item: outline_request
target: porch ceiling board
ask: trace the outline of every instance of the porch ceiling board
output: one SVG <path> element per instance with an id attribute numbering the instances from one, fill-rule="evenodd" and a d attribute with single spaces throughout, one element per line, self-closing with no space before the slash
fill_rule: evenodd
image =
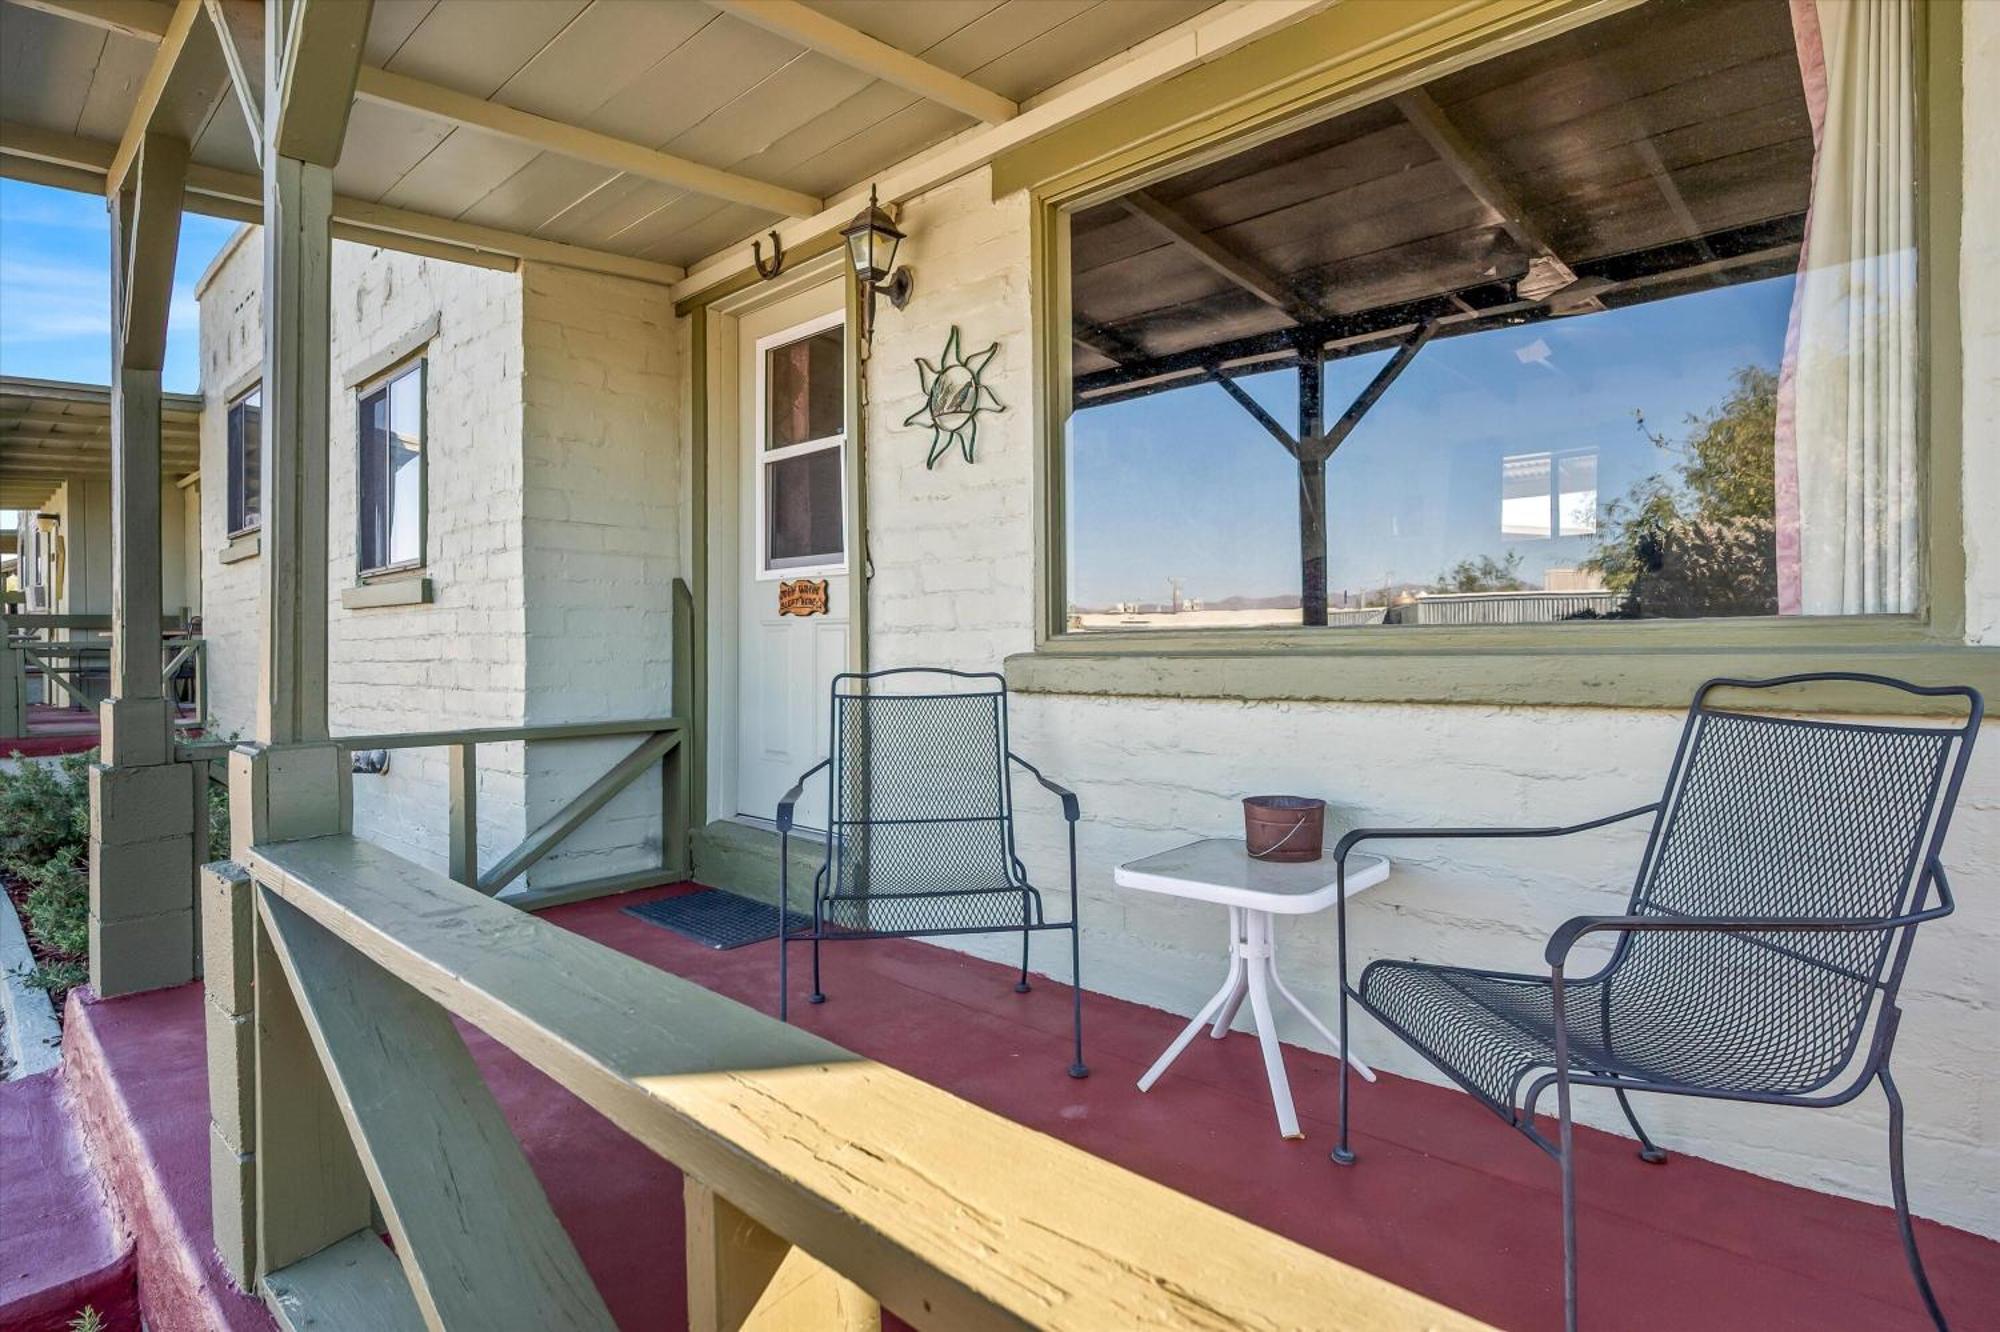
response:
<path id="1" fill-rule="evenodd" d="M 40 504 L 63 478 L 100 479 L 110 476 L 110 403 L 106 387 L 7 376 L 0 379 L 0 489 L 10 496 L 39 491 L 31 503 Z M 162 393 L 161 475 L 178 477 L 199 469 L 199 427 L 202 400 L 198 395 Z"/>
<path id="2" fill-rule="evenodd" d="M 1212 8 L 1218 0 L 960 0 L 916 6 L 871 0 L 819 0 L 787 10 L 786 35 L 701 3 L 597 5 L 584 0 L 519 0 L 498 10 L 480 0 L 410 0 L 376 5 L 365 47 L 365 70 L 334 184 L 341 198 L 676 267 L 711 257 L 791 215 L 815 224 L 869 178 L 976 125 L 963 110 L 999 118 L 1003 104 L 1028 107 L 1058 83 Z M 116 140 L 126 131 L 159 40 L 171 34 L 174 6 L 154 0 L 87 5 L 66 0 L 0 1 L 0 117 L 14 126 L 97 141 Z M 228 200 L 198 184 L 202 172 L 251 173 L 256 149 L 233 91 L 193 131 L 193 192 Z M 50 183 L 81 184 L 81 177 L 8 154 L 0 170 Z M 202 38 L 213 42 L 211 11 L 202 13 Z M 830 43 L 835 24 L 854 38 Z"/>

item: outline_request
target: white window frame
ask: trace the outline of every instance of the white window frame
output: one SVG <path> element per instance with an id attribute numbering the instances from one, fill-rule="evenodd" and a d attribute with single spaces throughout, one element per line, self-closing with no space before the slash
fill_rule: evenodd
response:
<path id="1" fill-rule="evenodd" d="M 843 368 L 841 430 L 836 434 L 805 441 L 768 451 L 767 351 L 836 327 L 846 328 L 845 310 L 837 310 L 757 339 L 754 348 L 755 374 L 753 409 L 755 418 L 753 504 L 755 535 L 755 580 L 762 582 L 804 577 L 847 574 L 851 533 L 848 529 L 847 424 L 852 406 L 847 374 Z M 769 464 L 826 450 L 837 450 L 840 482 L 841 555 L 837 561 L 771 566 L 768 544 L 768 484 Z"/>

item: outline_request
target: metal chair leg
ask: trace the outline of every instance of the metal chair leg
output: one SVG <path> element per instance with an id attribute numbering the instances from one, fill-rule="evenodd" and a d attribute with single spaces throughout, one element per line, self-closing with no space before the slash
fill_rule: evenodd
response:
<path id="1" fill-rule="evenodd" d="M 808 1001 L 816 1005 L 822 1004 L 827 1000 L 821 988 L 821 972 L 820 951 L 821 941 L 816 924 L 812 944 L 812 972 L 813 988 Z"/>
<path id="2" fill-rule="evenodd" d="M 1338 1143 L 1329 1155 L 1337 1164 L 1350 1165 L 1357 1159 L 1350 1145 L 1349 1081 L 1351 1064 L 1343 1055 L 1349 1047 L 1349 1000 L 1345 979 L 1344 957 L 1343 959 L 1338 1016 L 1338 1045 L 1343 1054 L 1338 1061 Z"/>
<path id="3" fill-rule="evenodd" d="M 1938 1332 L 1948 1332 L 1948 1325 L 1928 1278 L 1918 1248 L 1909 1207 L 1903 1160 L 1903 1104 L 1888 1068 L 1885 1063 L 1878 1074 L 1889 1103 L 1890 1168 L 1894 1203 L 1906 1260 L 1927 1311 Z"/>
<path id="4" fill-rule="evenodd" d="M 1029 981 L 1029 949 L 1032 932 L 1024 927 L 1022 934 L 1022 958 L 1020 975 L 1014 988 L 1016 993 L 1028 993 L 1031 988 Z"/>
<path id="5" fill-rule="evenodd" d="M 1558 1078 L 1559 1117 L 1559 1151 L 1558 1158 L 1561 1180 L 1563 1255 L 1564 1322 L 1565 1332 L 1578 1332 L 1578 1286 L 1576 1240 L 1574 1147 L 1568 1082 L 1566 1078 Z"/>
<path id="6" fill-rule="evenodd" d="M 1664 1163 L 1667 1159 L 1667 1153 L 1652 1141 L 1633 1109 L 1623 1088 L 1614 1091 L 1626 1117 L 1641 1145 L 1638 1155 L 1644 1161 L 1650 1164 Z"/>
<path id="7" fill-rule="evenodd" d="M 1080 971 L 1080 929 L 1073 923 L 1070 930 L 1072 937 L 1072 979 L 1073 1001 L 1074 1061 L 1069 1070 L 1069 1077 L 1080 1079 L 1089 1077 L 1089 1070 L 1084 1061 L 1082 1034 L 1082 998 L 1083 990 Z"/>

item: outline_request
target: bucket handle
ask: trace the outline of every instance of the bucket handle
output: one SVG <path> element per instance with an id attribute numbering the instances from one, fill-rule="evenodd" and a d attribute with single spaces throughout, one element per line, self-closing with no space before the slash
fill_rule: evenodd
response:
<path id="1" fill-rule="evenodd" d="M 1253 858 L 1264 858 L 1275 853 L 1280 850 L 1298 833 L 1302 831 L 1307 820 L 1304 816 L 1304 811 L 1300 811 L 1301 816 L 1287 833 L 1274 844 L 1261 853 L 1252 851 L 1247 853 Z"/>

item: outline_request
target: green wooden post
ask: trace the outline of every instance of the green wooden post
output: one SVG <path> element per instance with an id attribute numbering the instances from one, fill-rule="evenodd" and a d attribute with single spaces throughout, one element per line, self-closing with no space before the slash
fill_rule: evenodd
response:
<path id="1" fill-rule="evenodd" d="M 692 593 L 686 581 L 676 578 L 673 583 L 673 672 L 671 714 L 683 724 L 679 744 L 663 759 L 662 784 L 662 863 L 670 878 L 682 879 L 692 876 L 691 836 L 694 823 L 694 722 L 696 708 L 694 679 L 695 619 Z"/>

